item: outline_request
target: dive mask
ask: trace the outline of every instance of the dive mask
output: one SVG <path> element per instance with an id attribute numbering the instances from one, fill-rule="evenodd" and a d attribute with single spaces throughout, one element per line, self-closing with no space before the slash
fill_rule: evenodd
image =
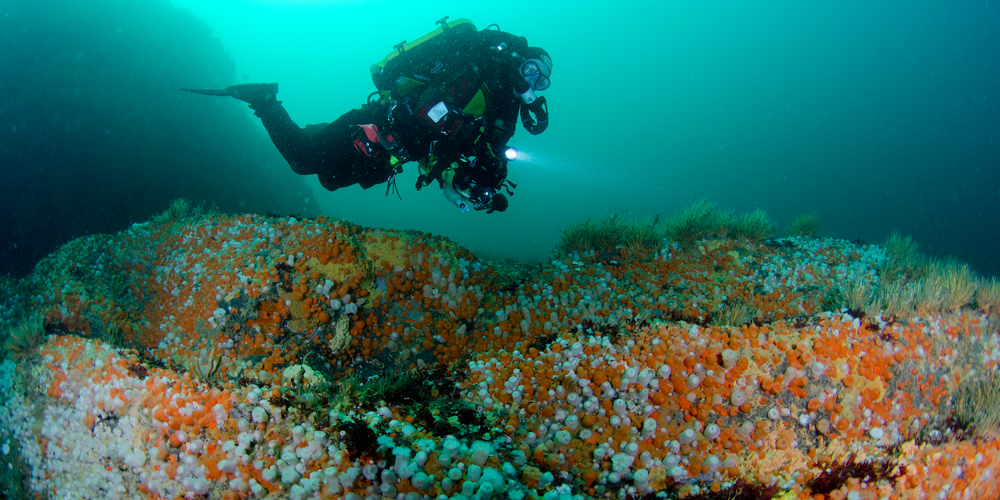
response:
<path id="1" fill-rule="evenodd" d="M 533 90 L 538 91 L 543 91 L 550 87 L 551 62 L 546 63 L 543 59 L 533 59 L 527 60 L 521 64 L 520 69 L 521 76 L 530 84 Z"/>
<path id="2" fill-rule="evenodd" d="M 529 86 L 525 92 L 517 92 L 526 104 L 531 104 L 537 97 L 534 92 L 547 90 L 551 83 L 550 78 L 552 67 L 552 62 L 548 54 L 540 50 L 536 57 L 527 59 L 520 65 L 519 70 L 520 75 Z"/>

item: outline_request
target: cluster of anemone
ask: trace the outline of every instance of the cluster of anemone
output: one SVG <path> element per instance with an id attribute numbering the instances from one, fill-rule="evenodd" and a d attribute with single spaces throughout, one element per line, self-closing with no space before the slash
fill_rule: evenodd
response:
<path id="1" fill-rule="evenodd" d="M 82 241 L 47 261 L 31 301 L 61 333 L 37 349 L 39 367 L 32 389 L 48 409 L 39 421 L 5 422 L 37 447 L 35 491 L 56 496 L 76 483 L 95 488 L 94 495 L 198 496 L 211 492 L 224 498 L 338 496 L 537 498 L 646 496 L 669 490 L 681 496 L 759 491 L 837 497 L 870 488 L 917 489 L 947 496 L 948 488 L 973 488 L 998 472 L 996 441 L 969 439 L 933 440 L 932 417 L 959 394 L 986 394 L 956 388 L 975 370 L 990 369 L 999 361 L 988 315 L 964 307 L 906 321 L 829 306 L 845 283 L 875 283 L 887 250 L 839 241 L 794 237 L 766 247 L 713 235 L 651 251 L 630 251 L 627 242 L 610 251 L 572 250 L 534 272 L 509 280 L 451 242 L 422 233 L 369 230 L 338 221 L 216 216 L 172 225 L 138 225 L 114 238 Z M 111 296 L 72 268 L 88 267 L 72 259 L 111 247 L 135 251 L 127 297 Z M 114 349 L 96 339 L 111 325 L 129 349 Z M 84 457 L 74 471 L 68 465 L 72 457 Z M 337 381 L 350 386 L 331 393 Z"/>

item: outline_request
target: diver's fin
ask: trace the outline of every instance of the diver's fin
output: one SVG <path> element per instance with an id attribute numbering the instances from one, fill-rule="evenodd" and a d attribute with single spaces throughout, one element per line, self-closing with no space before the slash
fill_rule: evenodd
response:
<path id="1" fill-rule="evenodd" d="M 178 90 L 194 93 L 213 96 L 233 96 L 233 92 L 228 89 L 194 89 L 182 88 Z"/>
<path id="2" fill-rule="evenodd" d="M 205 95 L 216 96 L 228 96 L 248 103 L 253 110 L 258 111 L 276 102 L 276 95 L 278 91 L 278 83 L 253 83 L 251 84 L 239 84 L 230 86 L 223 89 L 193 89 L 183 88 L 179 90 Z"/>

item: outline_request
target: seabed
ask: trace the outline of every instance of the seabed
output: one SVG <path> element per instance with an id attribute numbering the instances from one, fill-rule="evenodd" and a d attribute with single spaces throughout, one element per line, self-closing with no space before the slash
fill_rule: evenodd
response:
<path id="1" fill-rule="evenodd" d="M 364 228 L 340 220 L 211 215 L 138 224 L 117 235 L 96 235 L 72 241 L 42 261 L 31 275 L 0 291 L 8 358 L 0 367 L 0 461 L 4 494 L 11 498 L 321 498 L 474 499 L 513 498 L 813 498 L 817 499 L 998 498 L 999 445 L 994 428 L 955 418 L 956 393 L 994 372 L 1000 353 L 996 316 L 972 307 L 906 317 L 840 308 L 838 299 L 851 282 L 877 283 L 885 249 L 838 240 L 797 237 L 756 244 L 723 238 L 698 241 L 695 246 L 576 253 L 535 268 L 480 260 L 449 240 L 428 234 Z"/>

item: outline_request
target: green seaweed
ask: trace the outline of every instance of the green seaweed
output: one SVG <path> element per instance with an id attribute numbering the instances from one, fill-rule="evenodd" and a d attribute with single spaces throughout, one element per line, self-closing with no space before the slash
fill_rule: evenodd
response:
<path id="1" fill-rule="evenodd" d="M 741 240 L 745 240 L 752 244 L 759 244 L 768 239 L 773 235 L 777 227 L 776 223 L 767 216 L 766 212 L 760 209 L 757 209 L 749 213 L 743 214 L 736 218 L 732 226 L 730 227 L 729 236 L 734 239 Z"/>
<path id="2" fill-rule="evenodd" d="M 814 213 L 798 215 L 783 232 L 786 237 L 815 237 L 817 233 L 819 221 L 819 217 Z"/>
<path id="3" fill-rule="evenodd" d="M 4 332 L 3 345 L 5 356 L 13 360 L 17 360 L 31 353 L 36 348 L 44 342 L 46 333 L 44 328 L 42 316 L 38 314 L 24 315 L 18 322 Z"/>
<path id="4" fill-rule="evenodd" d="M 703 198 L 691 206 L 674 215 L 665 222 L 664 234 L 667 239 L 677 242 L 681 248 L 690 248 L 696 241 L 717 236 L 728 231 L 728 226 L 731 222 L 731 215 L 721 215 L 715 211 L 716 203 L 709 202 L 707 198 Z"/>
<path id="5" fill-rule="evenodd" d="M 995 370 L 990 370 L 977 379 L 963 381 L 953 396 L 954 414 L 961 427 L 973 429 L 977 436 L 996 434 L 1000 427 L 1000 374 Z"/>

